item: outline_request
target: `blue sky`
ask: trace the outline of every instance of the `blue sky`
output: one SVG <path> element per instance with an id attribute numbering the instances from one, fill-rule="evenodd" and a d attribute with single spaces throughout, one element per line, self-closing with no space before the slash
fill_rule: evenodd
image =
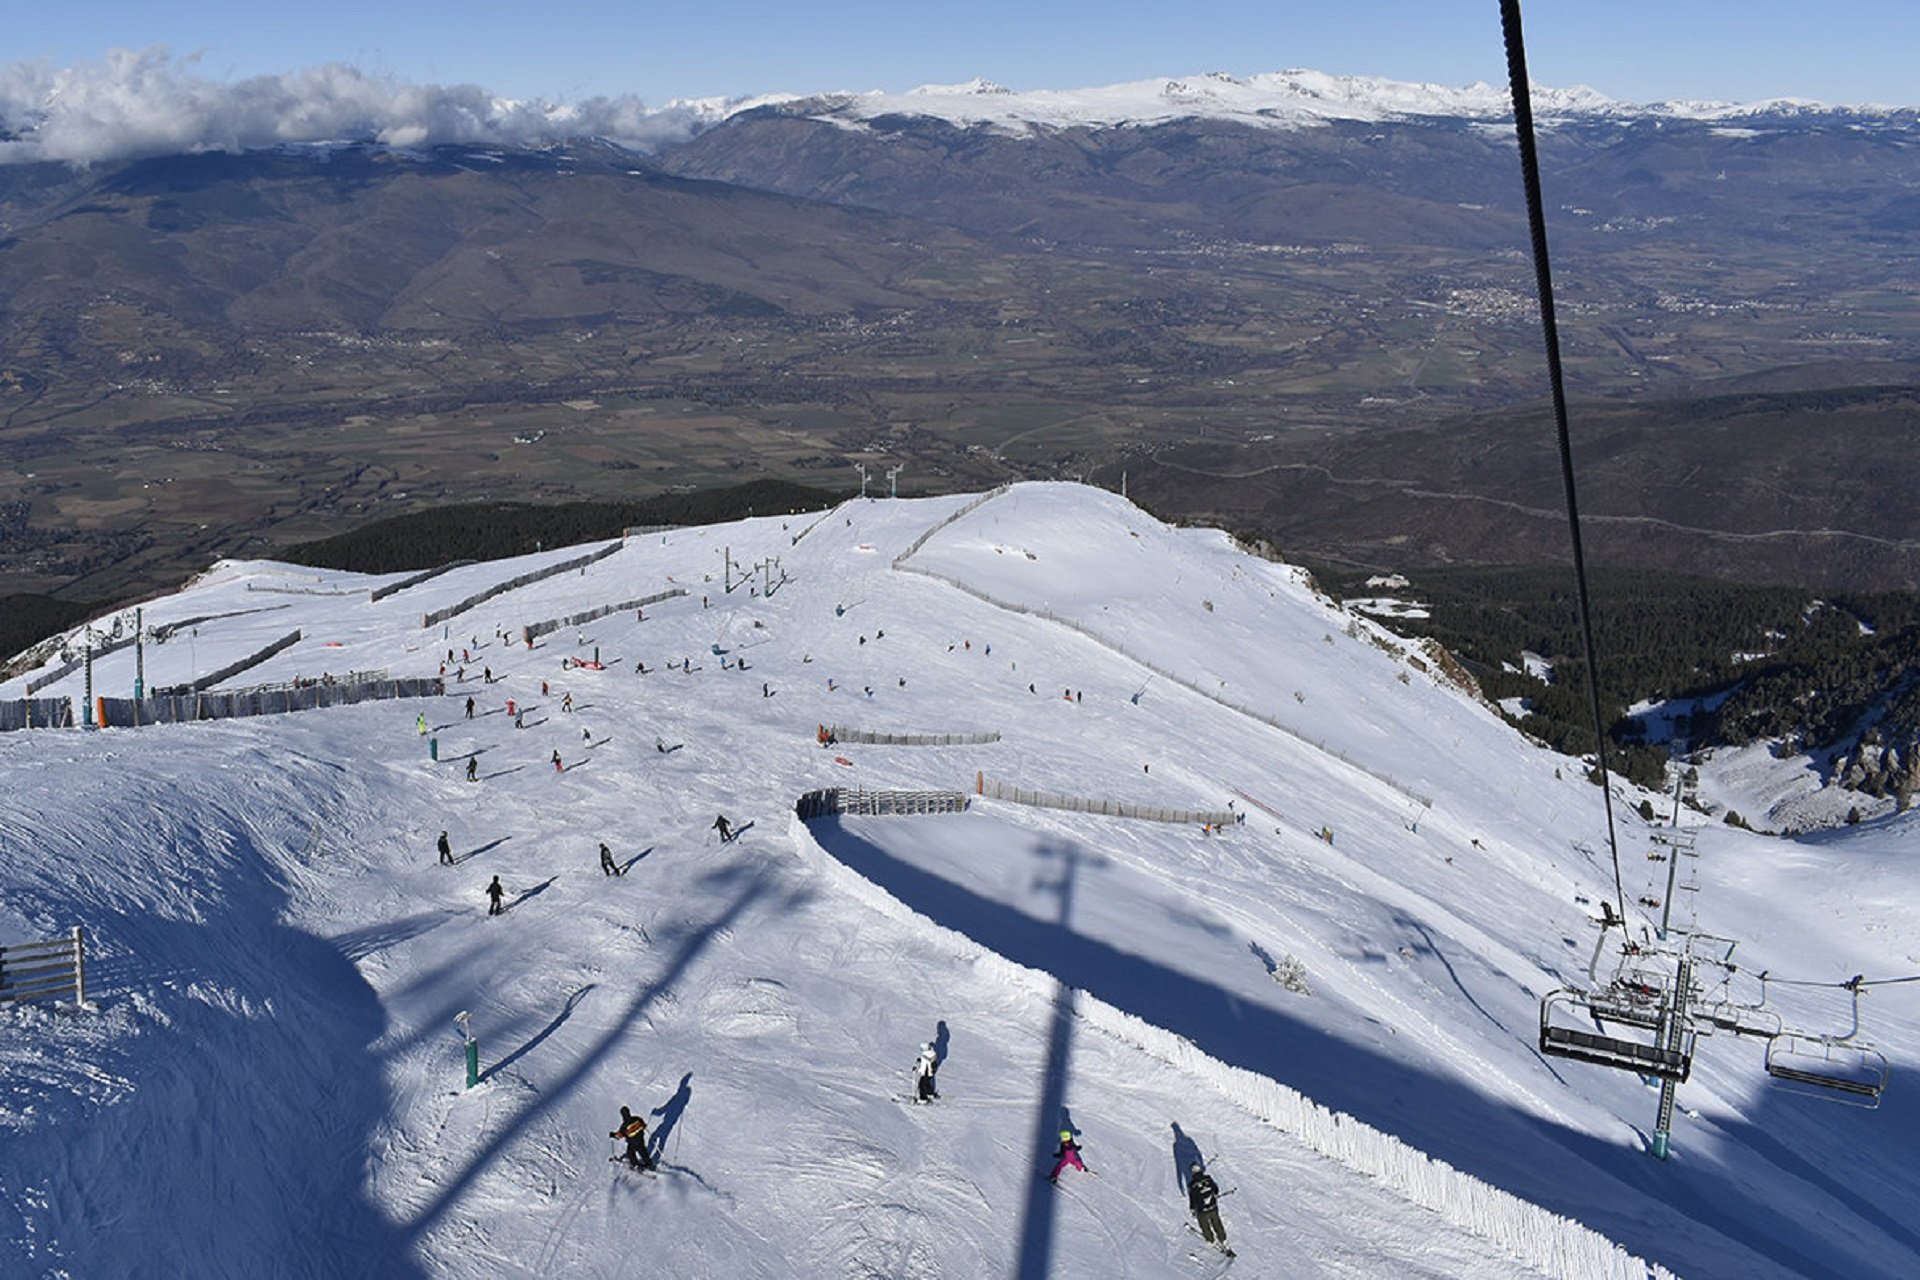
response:
<path id="1" fill-rule="evenodd" d="M 1065 88 L 1217 70 L 1243 74 L 1291 67 L 1457 84 L 1502 77 L 1497 0 L 1211 0 L 1192 5 L 1089 0 L 834 0 L 812 5 L 783 0 L 737 0 L 719 5 L 570 0 L 510 4 L 489 0 L 336 0 L 318 7 L 260 5 L 257 0 L 91 0 L 60 5 L 10 6 L 0 60 L 43 59 L 62 66 L 97 59 L 113 48 L 168 47 L 176 58 L 198 54 L 197 73 L 218 81 L 338 61 L 420 83 L 473 83 L 505 95 L 569 101 L 631 93 L 655 104 L 677 97 L 881 88 L 895 90 L 980 76 L 1018 88 Z M 1920 0 L 1663 0 L 1536 0 L 1525 11 L 1533 78 L 1556 87 L 1586 84 L 1619 99 L 1808 97 L 1835 103 L 1920 103 Z"/>

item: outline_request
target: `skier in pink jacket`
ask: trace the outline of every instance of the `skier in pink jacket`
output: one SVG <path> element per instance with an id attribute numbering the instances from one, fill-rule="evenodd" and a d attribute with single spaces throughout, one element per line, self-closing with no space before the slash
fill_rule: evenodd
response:
<path id="1" fill-rule="evenodd" d="M 1089 1172 L 1082 1161 L 1071 1131 L 1062 1129 L 1060 1133 L 1060 1146 L 1056 1153 L 1056 1164 L 1047 1181 L 1056 1183 L 1061 1172 L 1070 1165 L 1084 1172 Z"/>

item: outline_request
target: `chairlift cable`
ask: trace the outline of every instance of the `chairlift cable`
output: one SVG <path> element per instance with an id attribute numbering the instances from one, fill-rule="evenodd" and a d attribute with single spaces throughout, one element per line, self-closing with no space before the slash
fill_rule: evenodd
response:
<path id="1" fill-rule="evenodd" d="M 1518 0 L 1501 0 L 1502 25 L 1514 111 L 1514 120 L 1528 208 L 1531 239 L 1569 527 L 1595 743 L 1598 779 L 1602 794 L 1620 919 L 1626 918 L 1619 850 L 1611 799 L 1606 743 L 1599 694 L 1598 668 L 1576 494 L 1566 400 L 1549 261 L 1543 201 Z"/>

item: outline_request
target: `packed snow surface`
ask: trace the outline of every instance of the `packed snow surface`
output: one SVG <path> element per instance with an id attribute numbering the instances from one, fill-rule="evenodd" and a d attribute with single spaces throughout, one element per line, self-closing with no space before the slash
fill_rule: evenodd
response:
<path id="1" fill-rule="evenodd" d="M 198 724 L 0 734 L 0 945 L 86 930 L 90 1005 L 0 1006 L 0 1274 L 30 1276 L 1217 1276 L 1226 1263 L 1185 1229 L 1184 1167 L 1200 1160 L 1217 1178 L 1239 1277 L 1581 1275 L 1491 1230 L 1519 1210 L 1449 1174 L 1360 1173 L 1361 1123 L 1460 1171 L 1690 1278 L 1918 1274 L 1920 983 L 1871 988 L 1864 1031 L 1895 1065 L 1878 1111 L 1801 1098 L 1769 1081 L 1755 1041 L 1702 1040 L 1664 1164 L 1647 1153 L 1657 1094 L 1633 1075 L 1538 1053 L 1539 997 L 1584 975 L 1613 877 L 1599 795 L 1576 764 L 1528 744 L 1412 647 L 1319 595 L 1300 571 L 1245 555 L 1218 532 L 1167 528 L 1114 496 L 1071 485 L 1021 485 L 982 499 L 854 501 L 834 511 L 637 536 L 605 560 L 507 592 L 430 629 L 422 616 L 582 549 L 459 568 L 371 603 L 384 578 L 229 561 L 144 611 L 148 625 L 200 619 L 144 653 L 149 685 L 186 683 L 300 628 L 302 641 L 221 687 L 370 672 L 447 677 L 447 695 Z M 1920 973 L 1920 872 L 1913 815 L 1793 842 L 1707 825 L 1678 922 L 1736 940 L 1744 971 L 1825 982 Z M 1218 831 L 987 800 L 938 816 L 795 816 L 796 798 L 825 786 L 973 792 L 976 780 L 1100 800 L 1246 815 Z M 1625 788 L 1616 797 L 1630 926 L 1641 937 L 1666 876 Z M 1843 991 L 1774 987 L 1783 1018 L 1838 1033 L 1848 1021 Z M 648 1119 L 657 1177 L 609 1164 L 621 1105 Z M 517 643 L 522 626 L 678 588 L 682 596 Z M 1282 1085 L 1354 1120 L 1278 1120 L 1263 1098 Z M 941 1056 L 937 1103 L 909 1106 L 909 1067 L 928 1041 Z M 1092 1175 L 1045 1181 L 1060 1130 L 1075 1132 Z M 863 745 L 854 732 L 992 736 L 958 746 Z M 96 691 L 131 691 L 130 648 L 95 663 Z M 461 1012 L 478 1038 L 479 1084 L 466 1089 Z M 507 910 L 489 919 L 484 888 L 497 875 Z M 80 695 L 80 672 L 41 692 Z"/>

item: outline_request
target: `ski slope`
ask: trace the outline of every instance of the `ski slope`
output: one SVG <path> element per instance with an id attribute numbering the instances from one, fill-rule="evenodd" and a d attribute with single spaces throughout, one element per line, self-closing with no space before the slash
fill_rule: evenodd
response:
<path id="1" fill-rule="evenodd" d="M 1920 1270 L 1913 1059 L 1920 1037 L 1920 984 L 1875 988 L 1868 1031 L 1896 1066 L 1884 1106 L 1872 1112 L 1793 1097 L 1767 1081 L 1754 1043 L 1703 1040 L 1665 1164 L 1645 1154 L 1656 1095 L 1631 1075 L 1538 1055 L 1538 997 L 1583 973 L 1612 876 L 1597 790 L 1442 678 L 1430 656 L 1318 597 L 1298 570 L 1245 556 L 1216 532 L 1167 528 L 1112 495 L 1071 485 L 1021 485 L 988 497 L 852 502 L 834 512 L 642 535 L 602 562 L 506 593 L 430 631 L 421 616 L 580 549 L 461 568 L 371 604 L 366 590 L 401 580 L 229 561 L 145 610 L 148 624 L 203 618 L 145 653 L 150 686 L 189 681 L 300 627 L 302 642 L 221 687 L 371 670 L 431 676 L 452 647 L 447 696 L 201 724 L 0 734 L 0 944 L 87 929 L 91 1006 L 0 1007 L 0 1273 L 30 1275 L 1216 1276 L 1226 1264 L 1188 1232 L 1179 1169 L 1199 1157 L 1220 1181 L 1236 1276 L 1516 1276 L 1581 1273 L 1499 1230 L 1520 1211 L 1424 1164 L 1427 1156 L 1686 1276 L 1903 1276 Z M 1737 938 L 1747 966 L 1823 980 L 1920 972 L 1920 899 L 1911 816 L 1790 843 L 1718 826 L 1702 831 L 1698 927 Z M 821 786 L 971 790 L 977 777 L 1074 796 L 1249 815 L 1219 833 L 978 799 L 962 815 L 796 819 L 794 799 Z M 1339 1126 L 1272 1105 L 1283 1086 L 1407 1144 L 1371 1173 Z M 647 1179 L 607 1163 L 621 1104 L 648 1118 L 665 1172 Z M 818 745 L 820 723 L 891 733 L 1000 733 L 979 746 Z M 511 646 L 523 625 L 677 587 L 689 595 Z M 1651 883 L 1645 826 L 1616 798 L 1630 902 Z M 738 566 L 777 556 L 789 580 L 770 596 L 724 589 L 726 555 Z M 942 1051 L 938 1104 L 906 1106 L 910 1063 L 928 1039 Z M 1094 1176 L 1044 1182 L 1060 1128 L 1075 1130 Z M 1800 1020 L 1845 1029 L 1836 992 L 1795 991 Z M 135 672 L 130 648 L 95 664 L 95 688 L 124 696 Z M 482 1080 L 465 1090 L 459 1012 L 471 1011 Z M 1308 995 L 1272 980 L 1286 958 L 1304 965 Z M 490 920 L 482 890 L 497 874 L 510 909 Z M 724 845 L 710 827 L 722 812 L 744 833 Z M 601 875 L 603 839 L 627 874 Z M 606 670 L 561 669 L 598 651 Z M 459 861 L 436 865 L 442 828 Z"/>

